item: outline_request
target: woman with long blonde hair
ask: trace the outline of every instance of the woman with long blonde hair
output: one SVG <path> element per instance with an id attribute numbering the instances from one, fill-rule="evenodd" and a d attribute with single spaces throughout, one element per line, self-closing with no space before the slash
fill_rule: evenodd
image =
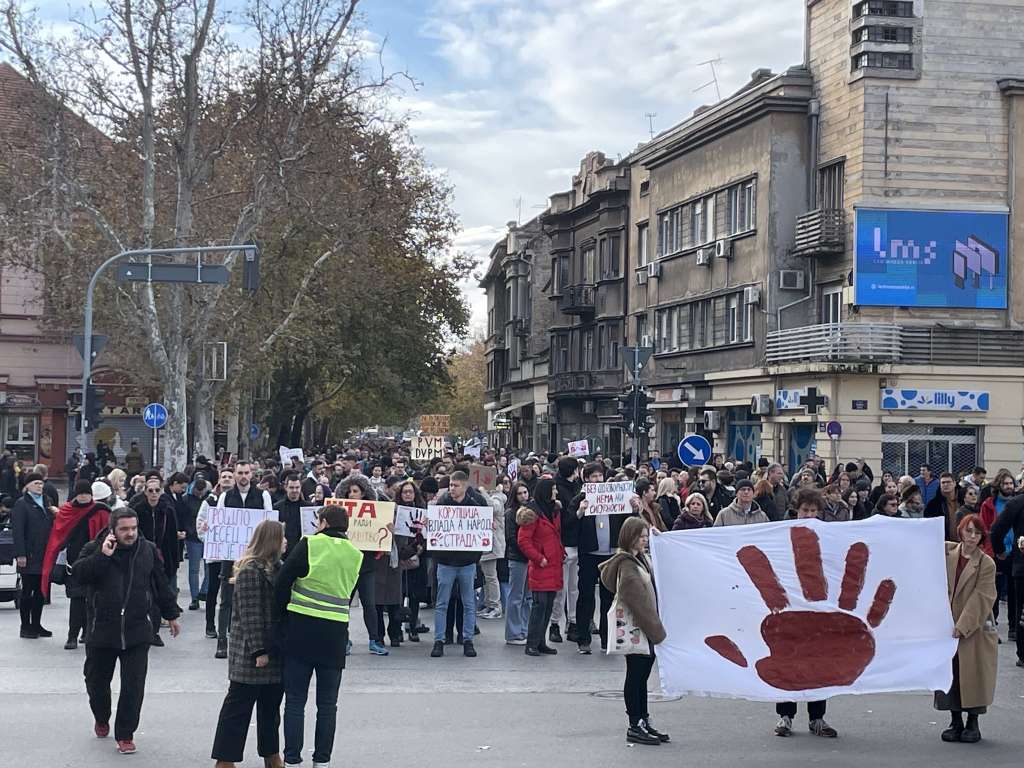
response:
<path id="1" fill-rule="evenodd" d="M 212 753 L 217 768 L 231 768 L 242 760 L 254 703 L 257 711 L 257 732 L 258 752 L 267 768 L 280 768 L 283 764 L 280 753 L 279 731 L 283 683 L 274 605 L 274 582 L 285 545 L 283 525 L 276 520 L 265 520 L 256 526 L 251 539 L 241 558 L 235 564 L 230 581 L 235 585 L 229 643 L 228 664 L 229 688 L 220 712 Z"/>

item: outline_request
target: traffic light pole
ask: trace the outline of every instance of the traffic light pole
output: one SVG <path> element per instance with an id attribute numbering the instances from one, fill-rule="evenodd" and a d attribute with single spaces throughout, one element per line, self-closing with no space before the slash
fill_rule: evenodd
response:
<path id="1" fill-rule="evenodd" d="M 255 251 L 255 245 L 232 245 L 228 246 L 183 247 L 177 248 L 127 250 L 109 258 L 96 269 L 90 279 L 87 290 L 85 308 L 83 351 L 82 399 L 80 419 L 80 446 L 83 458 L 86 452 L 88 389 L 92 372 L 93 308 L 94 292 L 99 278 L 108 267 L 122 259 L 131 258 L 148 258 L 159 255 L 200 255 L 208 252 Z"/>
<path id="2" fill-rule="evenodd" d="M 639 395 L 640 389 L 639 378 L 640 374 L 639 355 L 634 356 L 633 402 L 633 461 L 634 465 L 639 466 L 640 456 L 639 445 L 640 439 L 639 410 Z"/>

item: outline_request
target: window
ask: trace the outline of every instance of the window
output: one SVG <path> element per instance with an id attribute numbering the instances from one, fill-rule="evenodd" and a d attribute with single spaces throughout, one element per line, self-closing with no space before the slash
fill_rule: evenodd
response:
<path id="1" fill-rule="evenodd" d="M 620 272 L 619 265 L 619 249 L 620 237 L 616 235 L 601 239 L 599 245 L 599 268 L 601 279 L 607 279 L 619 277 Z"/>
<path id="2" fill-rule="evenodd" d="M 659 256 L 664 256 L 672 254 L 682 249 L 683 245 L 681 237 L 682 206 L 678 206 L 670 210 L 659 214 Z"/>
<path id="3" fill-rule="evenodd" d="M 620 356 L 621 332 L 619 323 L 611 323 L 607 325 L 608 348 L 608 352 L 606 356 L 607 369 L 618 369 L 620 366 Z"/>
<path id="4" fill-rule="evenodd" d="M 907 18 L 913 18 L 913 1 L 871 0 L 864 1 L 854 6 L 854 18 L 870 15 Z"/>
<path id="5" fill-rule="evenodd" d="M 740 336 L 739 341 L 744 342 L 749 342 L 753 340 L 754 315 L 756 307 L 754 304 L 744 304 L 741 313 L 741 319 Z"/>
<path id="6" fill-rule="evenodd" d="M 822 323 L 827 324 L 841 322 L 842 316 L 842 286 L 823 287 L 822 291 L 821 312 Z"/>
<path id="7" fill-rule="evenodd" d="M 897 476 L 904 474 L 916 475 L 921 465 L 928 464 L 936 474 L 949 470 L 958 476 L 962 472 L 969 471 L 978 464 L 977 448 L 979 441 L 978 429 L 974 427 L 931 425 L 916 423 L 882 423 L 882 471 L 891 471 Z"/>
<path id="8" fill-rule="evenodd" d="M 853 37 L 854 44 L 861 42 L 901 43 L 908 44 L 913 43 L 913 30 L 909 27 L 887 26 L 866 26 L 854 32 Z"/>
<path id="9" fill-rule="evenodd" d="M 641 181 L 639 193 L 641 197 L 647 196 L 649 193 L 650 181 L 648 180 Z"/>
<path id="10" fill-rule="evenodd" d="M 586 330 L 581 335 L 580 362 L 581 364 L 579 370 L 588 371 L 594 369 L 594 334 L 593 330 Z"/>
<path id="11" fill-rule="evenodd" d="M 647 223 L 639 224 L 637 229 L 638 255 L 637 267 L 643 267 L 647 265 L 649 261 L 649 246 L 648 242 L 649 234 L 649 226 Z"/>
<path id="12" fill-rule="evenodd" d="M 853 57 L 853 69 L 875 68 L 909 70 L 913 70 L 913 56 L 908 53 L 865 52 Z"/>
<path id="13" fill-rule="evenodd" d="M 694 246 L 713 241 L 715 237 L 715 220 L 714 195 L 709 195 L 691 204 L 690 228 L 691 240 L 690 244 Z"/>
<path id="14" fill-rule="evenodd" d="M 636 344 L 639 346 L 650 346 L 648 322 L 648 315 L 645 313 L 637 316 L 636 319 Z"/>
<path id="15" fill-rule="evenodd" d="M 567 334 L 559 334 L 555 336 L 554 343 L 555 354 L 554 359 L 556 372 L 565 372 L 570 370 L 569 365 L 569 342 Z"/>
<path id="16" fill-rule="evenodd" d="M 727 192 L 728 214 L 728 234 L 734 234 L 751 230 L 755 228 L 755 184 L 754 179 L 728 188 Z"/>
<path id="17" fill-rule="evenodd" d="M 4 449 L 9 450 L 18 458 L 22 460 L 34 461 L 36 453 L 36 416 L 26 416 L 8 415 L 6 419 Z"/>
<path id="18" fill-rule="evenodd" d="M 488 308 L 487 318 L 487 326 L 488 336 L 494 335 L 495 329 L 495 311 L 493 306 Z"/>
<path id="19" fill-rule="evenodd" d="M 726 312 L 726 337 L 727 343 L 736 343 L 741 338 L 740 317 L 740 301 L 741 295 L 734 294 L 727 297 Z"/>
<path id="20" fill-rule="evenodd" d="M 587 284 L 593 284 L 595 281 L 595 249 L 593 245 L 583 247 L 581 255 L 581 267 L 582 271 L 581 278 L 581 282 Z"/>
<path id="21" fill-rule="evenodd" d="M 824 210 L 841 210 L 844 206 L 845 163 L 842 159 L 819 168 L 818 174 L 817 197 L 817 208 Z"/>
<path id="22" fill-rule="evenodd" d="M 679 348 L 678 325 L 678 317 L 679 307 L 672 307 L 667 309 L 658 310 L 656 314 L 656 321 L 658 336 L 656 348 L 658 352 L 677 352 Z"/>
<path id="23" fill-rule="evenodd" d="M 598 335 L 596 355 L 597 357 L 597 368 L 602 370 L 605 366 L 607 338 L 607 330 L 606 326 L 602 325 L 598 327 Z"/>
<path id="24" fill-rule="evenodd" d="M 697 349 L 710 346 L 713 335 L 710 299 L 691 303 L 689 308 L 691 312 L 691 349 Z"/>

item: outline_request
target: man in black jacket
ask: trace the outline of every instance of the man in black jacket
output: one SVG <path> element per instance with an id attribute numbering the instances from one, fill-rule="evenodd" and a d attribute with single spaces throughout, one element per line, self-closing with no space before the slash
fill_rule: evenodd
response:
<path id="1" fill-rule="evenodd" d="M 284 525 L 287 550 L 284 555 L 285 559 L 295 549 L 302 537 L 301 507 L 310 505 L 303 490 L 303 483 L 298 474 L 294 472 L 285 473 L 283 481 L 285 496 L 273 506 L 278 513 L 278 519 Z"/>
<path id="2" fill-rule="evenodd" d="M 44 494 L 44 478 L 36 473 L 28 473 L 25 478 L 24 493 L 14 506 L 12 512 L 13 542 L 17 568 L 22 580 L 22 592 L 19 605 L 21 617 L 20 637 L 26 639 L 49 638 L 53 633 L 41 626 L 41 616 L 45 601 L 42 580 L 45 550 L 57 511 Z"/>
<path id="3" fill-rule="evenodd" d="M 153 544 L 140 536 L 137 515 L 131 508 L 122 508 L 111 513 L 110 527 L 85 546 L 73 567 L 75 583 L 86 588 L 88 612 L 84 674 L 97 738 L 108 736 L 111 707 L 110 683 L 116 662 L 120 662 L 120 689 L 114 731 L 118 752 L 128 754 L 135 753 L 134 734 L 138 726 L 144 692 L 152 628 L 149 610 L 151 602 L 159 606 L 160 614 L 168 620 L 172 637 L 176 637 L 180 630 L 177 620 L 179 613 Z"/>
<path id="4" fill-rule="evenodd" d="M 1019 546 L 1020 539 L 1024 534 L 1024 495 L 1019 495 L 1011 498 L 991 526 L 989 536 L 994 554 L 1000 559 L 1004 554 L 1011 560 L 1011 572 L 1017 596 L 1016 605 L 1011 605 L 1008 600 L 1008 623 L 1011 629 L 1017 628 L 1016 637 L 1017 667 L 1024 667 L 1024 631 L 1019 631 L 1020 609 L 1021 596 L 1024 595 L 1024 555 Z M 1008 552 L 1005 539 L 1009 531 L 1013 531 L 1013 542 Z"/>
<path id="5" fill-rule="evenodd" d="M 700 492 L 705 498 L 712 518 L 717 518 L 720 511 L 731 504 L 734 497 L 718 480 L 718 475 L 716 470 L 710 467 L 701 468 L 699 475 L 698 487 Z"/>
<path id="6" fill-rule="evenodd" d="M 560 518 L 561 526 L 561 539 L 566 555 L 563 565 L 563 589 L 556 595 L 549 630 L 549 641 L 559 643 L 563 641 L 560 632 L 560 624 L 564 615 L 567 619 L 566 636 L 567 642 L 577 642 L 576 623 L 576 605 L 578 601 L 578 552 L 579 522 L 575 513 L 568 510 L 570 501 L 580 493 L 582 483 L 579 478 L 579 460 L 568 456 L 558 460 L 555 481 L 557 497 L 562 503 Z"/>

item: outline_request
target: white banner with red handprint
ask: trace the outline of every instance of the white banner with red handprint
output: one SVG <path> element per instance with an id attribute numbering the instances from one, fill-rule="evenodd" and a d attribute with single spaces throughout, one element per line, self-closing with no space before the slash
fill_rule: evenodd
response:
<path id="1" fill-rule="evenodd" d="M 952 681 L 951 660 L 957 648 L 948 598 L 943 519 L 872 518 L 861 522 L 825 523 L 816 519 L 671 532 L 650 538 L 660 614 L 668 636 L 656 649 L 663 691 L 673 695 L 691 694 L 769 701 L 821 700 L 839 694 L 948 690 Z"/>

